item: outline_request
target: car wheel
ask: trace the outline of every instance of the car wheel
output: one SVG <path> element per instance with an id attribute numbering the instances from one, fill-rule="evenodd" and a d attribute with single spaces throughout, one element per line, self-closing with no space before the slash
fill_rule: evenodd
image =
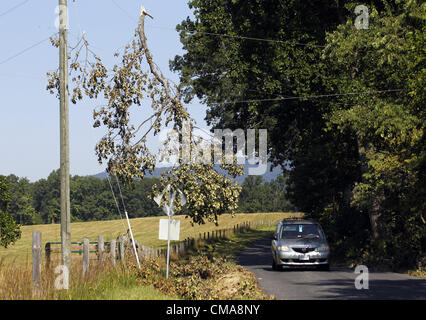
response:
<path id="1" fill-rule="evenodd" d="M 272 269 L 273 271 L 277 271 L 278 269 L 276 263 L 274 259 L 272 259 Z"/>

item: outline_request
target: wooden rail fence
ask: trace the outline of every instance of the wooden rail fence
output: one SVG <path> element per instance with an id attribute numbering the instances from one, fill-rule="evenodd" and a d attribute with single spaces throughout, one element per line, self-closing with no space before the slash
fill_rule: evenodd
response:
<path id="1" fill-rule="evenodd" d="M 125 259 L 125 252 L 132 250 L 129 238 L 125 236 L 120 236 L 105 243 L 103 236 L 99 236 L 97 241 L 90 242 L 88 238 L 83 238 L 82 242 L 71 242 L 71 247 L 72 253 L 76 253 L 83 255 L 82 264 L 82 278 L 84 279 L 88 274 L 90 266 L 90 260 L 96 260 L 100 263 L 106 261 L 105 254 L 108 253 L 113 266 L 116 266 L 117 260 L 123 263 Z M 198 236 L 185 239 L 171 246 L 171 254 L 180 256 L 186 253 L 188 249 L 193 249 L 205 242 L 212 242 L 222 239 L 231 237 L 235 234 L 263 226 L 270 226 L 276 223 L 276 220 L 248 222 L 237 224 L 230 228 L 210 231 L 198 234 Z M 33 231 L 32 236 L 32 275 L 34 294 L 39 294 L 41 291 L 42 250 L 42 234 L 37 231 Z M 166 256 L 166 249 L 151 248 L 140 244 L 135 240 L 138 255 L 140 260 L 149 258 Z M 45 255 L 45 268 L 50 270 L 52 258 L 52 254 L 61 253 L 61 242 L 47 242 L 44 247 Z M 90 253 L 96 253 L 96 258 L 90 258 Z"/>

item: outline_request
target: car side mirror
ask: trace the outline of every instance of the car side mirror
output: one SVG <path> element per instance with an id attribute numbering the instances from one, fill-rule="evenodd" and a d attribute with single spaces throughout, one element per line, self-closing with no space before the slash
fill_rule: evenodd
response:
<path id="1" fill-rule="evenodd" d="M 272 238 L 273 240 L 277 240 L 277 235 L 275 234 L 273 234 Z"/>

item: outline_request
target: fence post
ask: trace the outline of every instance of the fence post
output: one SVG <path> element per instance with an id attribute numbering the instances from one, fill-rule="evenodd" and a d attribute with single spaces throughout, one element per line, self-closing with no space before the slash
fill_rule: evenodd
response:
<path id="1" fill-rule="evenodd" d="M 51 256 L 50 252 L 51 248 L 51 245 L 49 241 L 47 244 L 46 242 L 45 249 L 45 263 L 46 269 L 50 269 Z"/>
<path id="2" fill-rule="evenodd" d="M 118 245 L 119 259 L 122 263 L 124 260 L 124 242 L 122 236 L 119 236 Z"/>
<path id="3" fill-rule="evenodd" d="M 115 267 L 116 263 L 116 241 L 115 239 L 111 239 L 110 242 L 110 256 L 112 265 Z"/>
<path id="4" fill-rule="evenodd" d="M 36 231 L 32 231 L 32 271 L 33 291 L 33 295 L 37 295 L 41 294 L 41 282 L 42 260 L 41 237 L 41 232 Z"/>
<path id="5" fill-rule="evenodd" d="M 99 236 L 98 239 L 98 244 L 97 248 L 98 254 L 98 261 L 101 262 L 103 261 L 104 245 L 104 241 L 103 236 Z"/>
<path id="6" fill-rule="evenodd" d="M 89 239 L 87 238 L 83 238 L 83 268 L 82 275 L 83 279 L 86 277 L 89 270 Z"/>

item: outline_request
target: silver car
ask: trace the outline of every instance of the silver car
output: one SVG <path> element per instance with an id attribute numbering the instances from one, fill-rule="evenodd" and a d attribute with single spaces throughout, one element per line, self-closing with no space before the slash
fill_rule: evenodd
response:
<path id="1" fill-rule="evenodd" d="M 310 266 L 314 266 L 322 270 L 329 270 L 329 260 L 330 250 L 323 230 L 320 224 L 311 220 L 291 219 L 284 219 L 277 225 L 277 229 L 273 236 L 271 247 L 273 259 L 272 266 L 272 270 L 278 270 L 285 266 L 293 267 Z"/>

